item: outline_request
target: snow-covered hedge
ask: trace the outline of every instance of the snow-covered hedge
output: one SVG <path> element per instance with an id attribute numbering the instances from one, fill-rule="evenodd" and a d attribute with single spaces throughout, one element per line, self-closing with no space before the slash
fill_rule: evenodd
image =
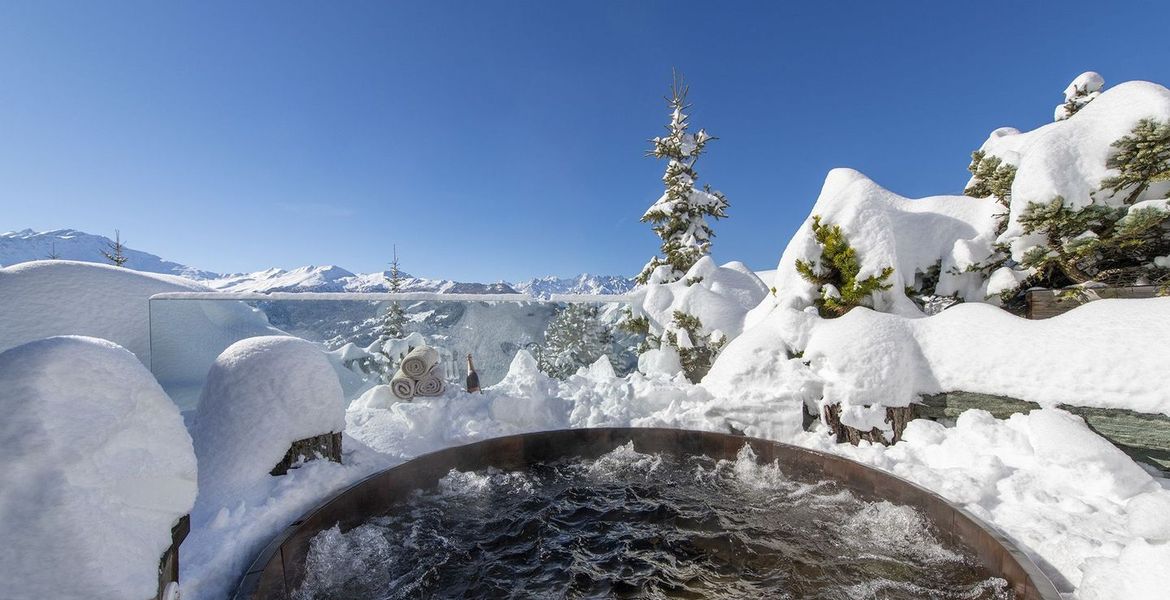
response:
<path id="1" fill-rule="evenodd" d="M 68 335 L 31 342 L 0 353 L 0 455 L 3 459 L 3 480 L 0 490 L 0 597 L 18 598 L 148 599 L 157 593 L 159 557 L 171 544 L 171 530 L 178 518 L 190 512 L 196 497 L 196 462 L 191 440 L 176 407 L 135 355 L 109 341 Z"/>
<path id="2" fill-rule="evenodd" d="M 216 360 L 207 376 L 198 408 L 193 419 L 192 430 L 200 466 L 200 502 L 215 502 L 243 492 L 259 480 L 265 479 L 295 441 L 322 434 L 344 431 L 345 402 L 337 375 L 322 349 L 309 341 L 287 336 L 262 336 L 242 340 L 227 348 Z"/>

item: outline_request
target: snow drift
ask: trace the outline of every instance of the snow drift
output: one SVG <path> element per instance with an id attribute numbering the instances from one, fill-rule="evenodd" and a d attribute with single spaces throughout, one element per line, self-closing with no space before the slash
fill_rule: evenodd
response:
<path id="1" fill-rule="evenodd" d="M 100 264 L 69 261 L 34 261 L 0 269 L 0 351 L 37 339 L 58 335 L 85 335 L 109 340 L 131 351 L 152 370 L 160 381 L 177 394 L 174 400 L 185 408 L 192 403 L 184 395 L 197 396 L 198 386 L 218 352 L 235 341 L 247 337 L 281 332 L 269 326 L 263 313 L 237 302 L 168 301 L 151 314 L 150 296 L 167 292 L 206 292 L 211 290 L 200 284 L 180 277 L 142 272 Z"/>
<path id="2" fill-rule="evenodd" d="M 171 545 L 171 527 L 192 508 L 196 495 L 196 463 L 191 441 L 177 408 L 134 355 L 109 341 L 69 336 L 34 341 L 0 353 L 0 453 L 5 461 L 3 484 L 0 488 L 0 575 L 6 598 L 85 598 L 118 600 L 153 597 L 157 590 L 159 557 Z"/>
<path id="3" fill-rule="evenodd" d="M 298 338 L 282 336 L 263 336 L 246 339 L 231 345 L 217 358 L 208 375 L 192 425 L 195 448 L 200 464 L 200 501 L 236 497 L 258 480 L 263 480 L 283 457 L 294 441 L 322 434 L 343 431 L 345 405 L 340 384 L 332 365 L 319 346 Z"/>

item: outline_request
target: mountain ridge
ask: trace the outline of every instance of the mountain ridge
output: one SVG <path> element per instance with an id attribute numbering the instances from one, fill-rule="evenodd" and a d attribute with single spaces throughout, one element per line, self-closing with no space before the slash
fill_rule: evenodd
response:
<path id="1" fill-rule="evenodd" d="M 355 273 L 335 265 L 307 265 L 292 269 L 270 268 L 249 273 L 221 274 L 162 259 L 157 255 L 123 246 L 123 252 L 128 259 L 126 267 L 139 271 L 177 275 L 200 282 L 217 291 L 267 293 L 280 292 L 390 292 L 389 272 Z M 633 279 L 622 276 L 582 274 L 572 277 L 545 276 L 514 283 L 500 281 L 492 283 L 463 282 L 446 279 L 431 279 L 400 273 L 403 278 L 400 290 L 406 292 L 481 294 L 525 293 L 538 298 L 547 298 L 554 294 L 623 294 L 634 288 Z M 50 258 L 54 254 L 60 259 L 107 263 L 101 252 L 108 249 L 112 241 L 107 237 L 71 229 L 60 229 L 43 232 L 25 229 L 0 233 L 0 266 Z"/>

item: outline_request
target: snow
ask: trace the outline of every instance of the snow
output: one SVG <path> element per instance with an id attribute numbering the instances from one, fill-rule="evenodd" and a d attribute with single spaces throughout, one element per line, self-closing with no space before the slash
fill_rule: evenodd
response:
<path id="1" fill-rule="evenodd" d="M 1013 242 L 1013 257 L 1018 261 L 1032 244 L 1028 239 L 1019 240 L 1022 230 L 1017 221 L 1029 204 L 1050 202 L 1059 195 L 1068 207 L 1079 208 L 1094 203 L 1120 206 L 1126 193 L 1099 192 L 1102 180 L 1112 174 L 1105 164 L 1114 151 L 1110 144 L 1126 135 L 1143 118 L 1170 120 L 1170 90 L 1158 84 L 1140 81 L 1121 83 L 1106 91 L 1068 119 L 1045 125 L 1027 133 L 997 131 L 980 147 L 989 155 L 999 157 L 1007 163 L 1018 166 L 1013 183 L 1009 227 L 1001 239 Z M 1154 185 L 1147 194 L 1157 194 L 1160 186 Z"/>
<path id="2" fill-rule="evenodd" d="M 633 304 L 634 316 L 645 315 L 650 319 L 651 331 L 661 332 L 671 325 L 675 311 L 701 316 L 703 333 L 721 332 L 730 339 L 742 333 L 746 313 L 759 304 L 768 293 L 766 285 L 742 262 L 730 262 L 718 267 L 708 255 L 695 263 L 681 280 L 667 284 L 655 284 L 639 287 L 625 297 Z M 697 280 L 693 285 L 687 282 Z"/>
<path id="3" fill-rule="evenodd" d="M 215 361 L 204 384 L 199 406 L 192 418 L 192 431 L 200 467 L 200 501 L 231 498 L 269 476 L 269 472 L 284 456 L 293 442 L 322 434 L 343 431 L 345 403 L 340 385 L 332 365 L 318 346 L 302 339 L 285 336 L 260 336 L 239 341 L 226 349 Z"/>
<path id="4" fill-rule="evenodd" d="M 714 364 L 710 376 L 738 372 L 730 387 L 783 384 L 774 377 L 776 367 L 764 361 L 780 359 L 783 349 L 775 340 L 786 342 L 788 348 L 803 351 L 810 377 L 821 383 L 825 403 L 841 402 L 846 409 L 841 417 L 847 425 L 884 428 L 884 414 L 869 414 L 861 408 L 868 405 L 905 406 L 922 394 L 956 390 L 1009 396 L 1049 406 L 1060 404 L 1106 408 L 1120 408 L 1170 415 L 1170 401 L 1165 379 L 1156 374 L 1163 371 L 1162 358 L 1170 352 L 1170 297 L 1135 300 L 1098 300 L 1051 319 L 1030 322 L 987 304 L 973 303 L 959 304 L 929 318 L 910 318 L 858 308 L 837 319 L 823 320 L 802 311 L 775 307 L 761 322 L 727 347 Z"/>
<path id="5" fill-rule="evenodd" d="M 820 216 L 823 223 L 840 226 L 846 233 L 848 241 L 857 252 L 861 265 L 860 278 L 879 274 L 885 267 L 893 267 L 890 290 L 875 294 L 875 308 L 908 316 L 919 316 L 923 313 L 902 291 L 915 283 L 915 273 L 923 273 L 941 260 L 941 275 L 937 293 L 944 295 L 955 293 L 968 300 L 983 300 L 985 292 L 977 276 L 970 274 L 951 274 L 951 268 L 962 269 L 989 254 L 998 206 L 994 199 L 977 199 L 960 196 L 937 196 L 913 200 L 904 198 L 881 187 L 857 171 L 840 168 L 830 171 L 809 217 L 785 248 L 777 267 L 775 279 L 768 283 L 777 290 L 771 305 L 800 310 L 811 305 L 821 294 L 816 285 L 802 279 L 795 269 L 796 260 L 820 260 L 820 251 L 812 230 L 812 215 Z"/>
<path id="6" fill-rule="evenodd" d="M 66 336 L 37 340 L 0 353 L 0 453 L 4 458 L 3 483 L 0 487 L 0 577 L 7 598 L 76 598 L 99 599 L 152 598 L 157 591 L 159 557 L 171 544 L 171 527 L 192 508 L 196 495 L 196 463 L 191 441 L 176 407 L 134 355 L 113 343 L 88 337 Z"/>
<path id="7" fill-rule="evenodd" d="M 152 316 L 149 299 L 156 294 L 171 292 L 209 292 L 205 286 L 179 277 L 141 272 L 100 264 L 71 261 L 34 261 L 0 269 L 0 351 L 34 340 L 55 335 L 85 335 L 109 340 L 130 350 L 170 388 L 197 387 L 219 350 L 242 338 L 279 332 L 269 326 L 263 314 L 241 303 L 171 303 L 157 307 Z M 176 401 L 185 406 L 190 404 L 181 396 Z M 153 341 L 151 334 L 152 317 L 155 328 Z"/>

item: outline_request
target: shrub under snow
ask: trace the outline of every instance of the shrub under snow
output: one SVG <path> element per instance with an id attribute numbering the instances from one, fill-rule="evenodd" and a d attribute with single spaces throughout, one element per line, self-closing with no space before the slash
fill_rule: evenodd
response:
<path id="1" fill-rule="evenodd" d="M 68 335 L 31 342 L 0 353 L 0 455 L 3 459 L 3 483 L 0 487 L 0 596 L 8 598 L 76 598 L 120 600 L 152 598 L 157 591 L 160 555 L 171 545 L 171 528 L 192 508 L 196 495 L 196 459 L 179 411 L 135 355 L 109 341 Z"/>

